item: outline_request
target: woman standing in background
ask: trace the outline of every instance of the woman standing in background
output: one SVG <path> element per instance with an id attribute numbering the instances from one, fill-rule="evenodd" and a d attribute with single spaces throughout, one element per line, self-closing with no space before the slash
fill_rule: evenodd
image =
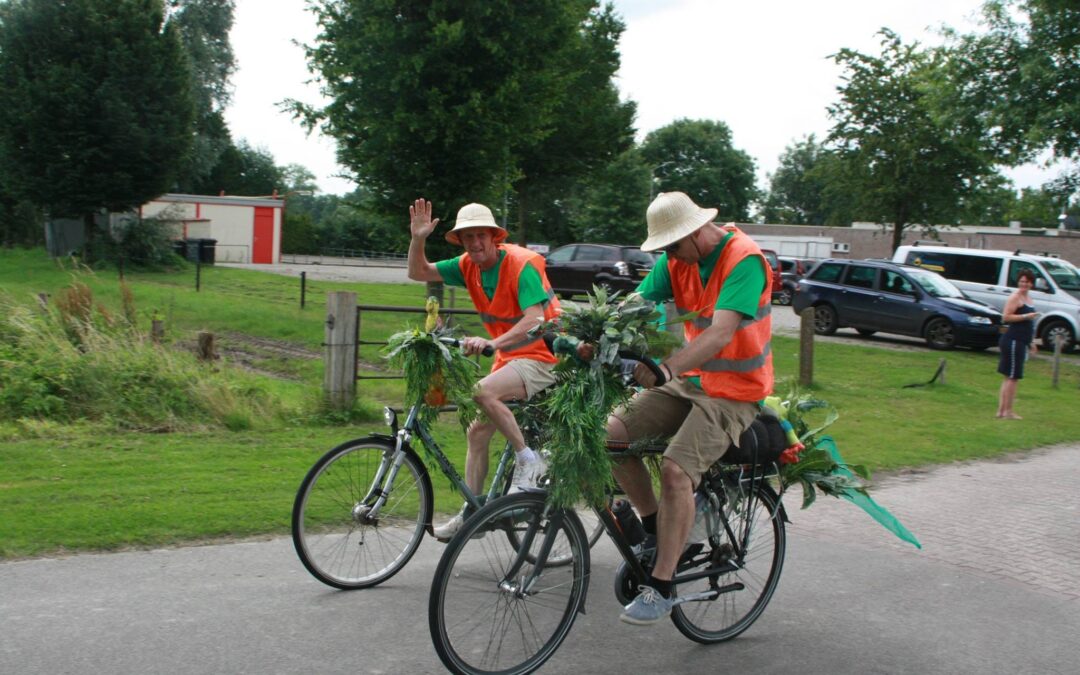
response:
<path id="1" fill-rule="evenodd" d="M 1018 289 L 1010 295 L 1003 310 L 1002 321 L 1003 325 L 1008 325 L 1008 329 L 1001 337 L 999 343 L 1000 355 L 998 372 L 1006 376 L 999 391 L 999 405 L 996 416 L 1000 419 L 1023 419 L 1012 410 L 1018 381 L 1023 378 L 1024 364 L 1029 348 L 1032 354 L 1038 353 L 1034 340 L 1034 331 L 1035 321 L 1039 315 L 1030 304 L 1029 291 L 1034 285 L 1034 272 L 1026 269 L 1020 272 L 1017 281 Z"/>

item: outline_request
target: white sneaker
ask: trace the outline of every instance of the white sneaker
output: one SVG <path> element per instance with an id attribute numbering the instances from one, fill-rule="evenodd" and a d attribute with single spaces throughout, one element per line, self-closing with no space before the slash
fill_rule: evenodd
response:
<path id="1" fill-rule="evenodd" d="M 465 513 L 467 506 L 463 505 L 460 511 L 447 522 L 440 526 L 433 528 L 433 534 L 436 539 L 444 543 L 450 540 L 461 528 L 465 521 Z"/>
<path id="2" fill-rule="evenodd" d="M 515 465 L 510 492 L 511 494 L 524 491 L 531 488 L 537 488 L 539 483 L 540 478 L 544 475 L 547 469 L 547 464 L 541 456 L 535 461 Z"/>
<path id="3" fill-rule="evenodd" d="M 467 505 L 463 505 L 462 509 L 453 517 L 447 522 L 441 526 L 432 528 L 435 539 L 443 543 L 447 543 L 461 529 L 465 522 L 466 516 Z M 484 537 L 487 532 L 480 532 L 471 537 L 474 539 L 479 539 Z"/>

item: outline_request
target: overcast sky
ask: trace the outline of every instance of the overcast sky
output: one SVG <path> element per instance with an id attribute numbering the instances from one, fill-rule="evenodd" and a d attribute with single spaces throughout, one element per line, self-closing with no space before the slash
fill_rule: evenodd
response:
<path id="1" fill-rule="evenodd" d="M 844 47 L 877 54 L 879 38 L 874 34 L 886 25 L 907 41 L 939 44 L 938 29 L 943 25 L 972 30 L 981 0 L 757 0 L 753 2 L 706 0 L 616 0 L 614 4 L 628 26 L 619 45 L 622 58 L 617 83 L 624 97 L 638 102 L 638 138 L 679 118 L 720 120 L 732 129 L 735 146 L 747 152 L 756 162 L 760 187 L 766 187 L 766 173 L 774 171 L 783 148 L 811 133 L 822 139 L 830 127 L 825 107 L 835 101 L 841 70 L 827 57 Z M 302 49 L 292 43 L 313 43 L 317 33 L 313 16 L 305 8 L 305 0 L 237 0 L 232 42 L 237 62 L 232 103 L 225 115 L 234 137 L 271 152 L 279 165 L 298 163 L 312 170 L 323 193 L 342 194 L 352 189 L 351 181 L 336 176 L 344 171 L 335 162 L 333 143 L 318 135 L 310 136 L 276 104 L 287 97 L 318 104 L 318 88 L 311 84 Z M 1031 166 L 1008 172 L 1019 187 L 1037 186 L 1058 173 Z"/>

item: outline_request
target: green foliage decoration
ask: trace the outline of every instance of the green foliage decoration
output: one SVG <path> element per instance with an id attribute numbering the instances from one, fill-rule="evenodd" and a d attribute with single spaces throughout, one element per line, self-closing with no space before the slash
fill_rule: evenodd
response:
<path id="1" fill-rule="evenodd" d="M 583 342 L 594 346 L 594 357 L 587 362 L 574 355 L 563 357 L 555 367 L 557 382 L 549 390 L 542 404 L 547 416 L 549 498 L 556 506 L 567 507 L 582 502 L 595 505 L 603 503 L 613 484 L 611 461 L 606 445 L 606 423 L 611 410 L 630 399 L 631 391 L 623 381 L 619 349 L 628 350 L 652 357 L 664 357 L 679 340 L 673 335 L 663 330 L 659 313 L 652 302 L 634 294 L 620 301 L 617 293 L 609 296 L 603 288 L 595 287 L 582 306 L 566 305 L 559 321 L 542 325 L 539 330 L 557 330 L 572 338 L 573 343 Z"/>
<path id="2" fill-rule="evenodd" d="M 797 460 L 785 462 L 785 456 L 781 458 L 780 478 L 783 488 L 800 483 L 803 493 L 802 509 L 808 508 L 815 500 L 818 491 L 836 497 L 851 491 L 867 495 L 867 486 L 863 479 L 870 479 L 870 474 L 865 466 L 839 462 L 818 443 L 823 439 L 823 431 L 836 421 L 839 416 L 835 408 L 824 401 L 793 389 L 786 398 L 787 419 L 805 448 L 796 454 Z M 789 451 L 784 453 L 790 458 Z"/>
<path id="3" fill-rule="evenodd" d="M 428 330 L 412 328 L 390 335 L 384 355 L 390 366 L 401 369 L 404 375 L 406 402 L 420 402 L 420 420 L 428 424 L 435 422 L 443 401 L 457 405 L 459 422 L 464 430 L 477 416 L 477 407 L 473 399 L 478 379 L 478 365 L 459 349 L 443 343 L 440 338 L 460 338 L 456 331 L 443 325 L 436 325 Z M 433 299 L 429 298 L 428 305 L 430 313 Z M 441 391 L 441 397 L 434 391 Z"/>

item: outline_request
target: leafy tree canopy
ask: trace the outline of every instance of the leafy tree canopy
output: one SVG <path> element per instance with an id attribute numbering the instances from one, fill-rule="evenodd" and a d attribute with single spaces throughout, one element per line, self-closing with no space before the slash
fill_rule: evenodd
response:
<path id="1" fill-rule="evenodd" d="M 449 222 L 460 205 L 473 200 L 500 207 L 507 188 L 522 178 L 524 157 L 558 158 L 567 154 L 558 148 L 574 140 L 560 140 L 564 123 L 591 124 L 594 106 L 573 106 L 567 84 L 588 83 L 589 87 L 573 92 L 585 99 L 611 100 L 612 90 L 595 87 L 596 73 L 569 56 L 568 49 L 581 56 L 596 36 L 608 41 L 615 27 L 591 12 L 596 3 L 591 0 L 492 0 L 473 2 L 370 0 L 366 2 L 321 1 L 312 3 L 321 31 L 314 46 L 307 48 L 309 61 L 331 103 L 320 109 L 291 102 L 293 110 L 337 141 L 339 161 L 355 173 L 376 211 L 401 217 L 407 203 L 421 195 L 432 200 L 442 220 Z M 611 57 L 604 44 L 591 52 Z M 611 67 L 606 60 L 597 72 Z"/>
<path id="2" fill-rule="evenodd" d="M 983 119 L 995 142 L 1009 153 L 1009 163 L 1018 164 L 1029 160 L 1035 151 L 1050 147 L 1058 158 L 1080 159 L 1080 4 L 1073 0 L 990 0 L 983 5 L 982 18 L 986 33 L 962 35 L 951 33 L 957 56 L 951 62 L 966 105 Z"/>
<path id="3" fill-rule="evenodd" d="M 195 110 L 195 126 L 190 154 L 180 169 L 175 190 L 182 192 L 196 192 L 196 184 L 207 177 L 232 142 L 223 114 L 231 96 L 229 80 L 235 69 L 235 58 L 228 36 L 233 25 L 235 5 L 234 0 L 167 0 L 168 22 L 176 29 L 190 64 L 191 88 Z"/>
<path id="4" fill-rule="evenodd" d="M 53 216 L 83 216 L 102 208 L 117 211 L 133 208 L 167 191 L 174 181 L 177 165 L 189 148 L 193 114 L 187 60 L 174 27 L 165 25 L 162 0 L 12 0 L 0 5 L 0 175 L 10 193 L 49 210 Z"/>
<path id="5" fill-rule="evenodd" d="M 881 30 L 882 54 L 875 56 L 844 48 L 832 57 L 844 69 L 843 84 L 837 88 L 841 99 L 827 110 L 834 124 L 828 138 L 842 165 L 828 188 L 835 194 L 841 190 L 855 196 L 855 213 L 865 219 L 893 225 L 893 248 L 900 246 L 904 228 L 911 223 L 930 224 L 953 221 L 961 198 L 973 191 L 984 177 L 992 173 L 993 155 L 985 142 L 985 131 L 974 117 L 955 114 L 953 82 L 942 75 L 946 54 L 937 50 L 920 50 L 917 44 L 905 45 L 893 31 Z"/>
<path id="6" fill-rule="evenodd" d="M 703 207 L 714 207 L 718 209 L 718 219 L 722 221 L 747 221 L 749 217 L 749 205 L 757 196 L 754 161 L 747 153 L 734 147 L 730 129 L 725 123 L 717 121 L 681 119 L 650 133 L 645 139 L 640 153 L 656 180 L 656 191 L 676 190 L 684 192 Z"/>

